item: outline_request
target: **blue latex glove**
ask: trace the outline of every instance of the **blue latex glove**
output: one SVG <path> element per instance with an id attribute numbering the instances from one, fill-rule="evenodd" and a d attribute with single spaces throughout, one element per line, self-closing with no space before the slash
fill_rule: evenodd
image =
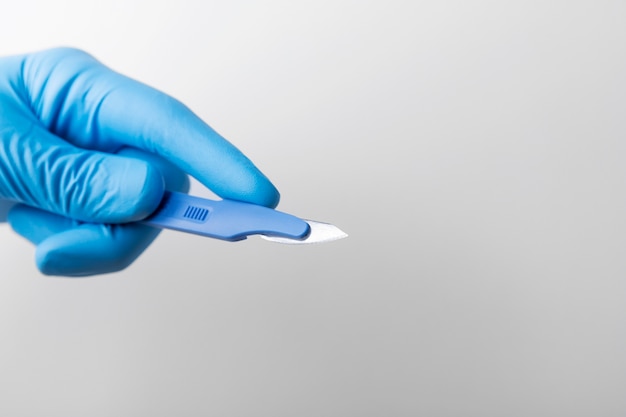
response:
<path id="1" fill-rule="evenodd" d="M 37 245 L 36 264 L 47 275 L 82 276 L 118 271 L 132 263 L 157 236 L 158 230 L 132 222 L 148 216 L 157 206 L 165 189 L 187 191 L 189 173 L 221 197 L 273 207 L 278 203 L 279 194 L 267 178 L 238 150 L 203 122 L 181 103 L 162 93 L 110 70 L 82 51 L 60 48 L 28 55 L 0 58 L 0 216 L 7 213 L 8 205 L 18 203 L 8 211 L 8 220 L 15 231 Z"/>

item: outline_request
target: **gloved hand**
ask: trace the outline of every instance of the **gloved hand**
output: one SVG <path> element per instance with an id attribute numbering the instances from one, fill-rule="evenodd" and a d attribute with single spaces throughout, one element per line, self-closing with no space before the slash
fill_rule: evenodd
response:
<path id="1" fill-rule="evenodd" d="M 165 189 L 176 191 L 187 191 L 189 173 L 221 197 L 273 207 L 278 203 L 279 194 L 267 178 L 237 149 L 209 127 L 180 102 L 162 93 L 110 70 L 84 52 L 66 47 L 27 55 L 0 58 L 0 218 L 14 204 L 8 213 L 8 221 L 15 231 L 37 245 L 35 262 L 42 273 L 51 275 L 82 276 L 118 271 L 132 263 L 157 236 L 158 230 L 134 222 L 148 216 L 158 205 Z"/>

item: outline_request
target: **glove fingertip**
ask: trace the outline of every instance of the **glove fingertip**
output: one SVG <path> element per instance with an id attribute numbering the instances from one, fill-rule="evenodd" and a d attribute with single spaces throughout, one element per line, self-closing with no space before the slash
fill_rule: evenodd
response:
<path id="1" fill-rule="evenodd" d="M 63 273 L 64 268 L 61 268 L 59 264 L 59 257 L 55 248 L 46 244 L 47 240 L 37 246 L 35 253 L 35 264 L 41 273 L 48 276 L 53 276 L 68 275 L 67 273 Z"/>
<path id="2" fill-rule="evenodd" d="M 52 276 L 81 277 L 118 272 L 129 266 L 147 247 L 157 236 L 159 231 L 150 227 L 136 224 L 126 225 L 108 225 L 85 224 L 54 235 L 43 241 L 37 246 L 35 254 L 35 263 L 42 274 Z"/>
<path id="3" fill-rule="evenodd" d="M 43 275 L 52 276 L 57 276 L 62 274 L 56 273 L 55 267 L 54 269 L 55 264 L 47 254 L 43 254 L 37 249 L 35 258 L 35 262 L 38 269 Z"/>
<path id="4" fill-rule="evenodd" d="M 229 187 L 225 187 L 225 184 L 216 184 L 212 189 L 219 195 L 224 198 L 232 199 L 273 208 L 278 205 L 280 198 L 280 194 L 276 187 L 261 173 L 254 169 L 252 172 L 248 172 L 244 175 L 239 173 L 235 173 L 229 177 Z"/>
<path id="5" fill-rule="evenodd" d="M 57 234 L 41 242 L 37 247 L 35 253 L 35 264 L 41 273 L 48 276 L 56 276 L 75 277 L 86 276 L 94 274 L 94 268 L 93 261 L 81 255 L 80 251 L 72 250 L 75 245 L 71 238 L 74 231 Z M 91 246 L 88 241 L 83 244 L 81 249 L 85 250 L 85 246 Z"/>
<path id="6" fill-rule="evenodd" d="M 162 175 L 159 169 L 146 162 L 141 161 L 145 167 L 145 181 L 143 186 L 137 196 L 137 201 L 133 208 L 134 208 L 133 213 L 129 217 L 129 221 L 140 220 L 148 216 L 157 208 L 163 197 L 165 189 L 165 183 Z"/>
<path id="7" fill-rule="evenodd" d="M 279 204 L 280 198 L 280 193 L 274 185 L 268 181 L 268 184 L 264 190 L 262 187 L 263 193 L 263 198 L 261 204 L 271 208 L 275 208 Z"/>
<path id="8" fill-rule="evenodd" d="M 165 188 L 163 177 L 159 169 L 140 159 L 114 156 L 107 159 L 109 175 L 109 182 L 102 185 L 106 198 L 96 205 L 105 209 L 100 212 L 93 210 L 95 220 L 106 223 L 125 223 L 140 220 L 151 214 L 158 206 L 162 198 Z"/>
<path id="9" fill-rule="evenodd" d="M 246 199 L 256 204 L 272 208 L 275 208 L 278 204 L 280 200 L 280 193 L 268 179 L 263 181 L 258 181 L 254 189 L 251 193 Z"/>

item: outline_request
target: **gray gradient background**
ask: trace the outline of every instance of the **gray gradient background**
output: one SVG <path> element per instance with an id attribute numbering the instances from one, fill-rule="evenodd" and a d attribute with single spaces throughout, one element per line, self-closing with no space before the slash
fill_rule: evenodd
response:
<path id="1" fill-rule="evenodd" d="M 33 248 L 4 225 L 0 226 L 0 415 L 5 416 L 530 416 L 626 416 L 626 151 L 626 4 L 621 1 L 361 1 L 261 2 L 43 1 L 3 2 L 0 17 L 1 55 L 66 45 L 84 48 L 110 66 L 179 98 L 250 156 L 282 191 L 281 210 L 335 223 L 351 234 L 348 240 L 312 247 L 286 247 L 255 239 L 232 244 L 167 231 L 132 267 L 120 274 L 80 280 L 45 278 L 33 266 Z M 193 193 L 211 196 L 195 184 Z"/>

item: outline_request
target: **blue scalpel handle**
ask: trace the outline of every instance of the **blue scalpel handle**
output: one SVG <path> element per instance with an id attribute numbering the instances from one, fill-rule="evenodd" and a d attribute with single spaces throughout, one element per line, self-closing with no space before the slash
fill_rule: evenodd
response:
<path id="1" fill-rule="evenodd" d="M 310 234 L 310 227 L 307 222 L 295 216 L 262 206 L 231 200 L 211 200 L 175 192 L 166 192 L 158 208 L 152 215 L 145 219 L 141 223 L 160 228 L 166 228 L 229 241 L 237 241 L 245 239 L 249 235 L 259 234 L 269 236 L 301 240 L 305 239 Z"/>

